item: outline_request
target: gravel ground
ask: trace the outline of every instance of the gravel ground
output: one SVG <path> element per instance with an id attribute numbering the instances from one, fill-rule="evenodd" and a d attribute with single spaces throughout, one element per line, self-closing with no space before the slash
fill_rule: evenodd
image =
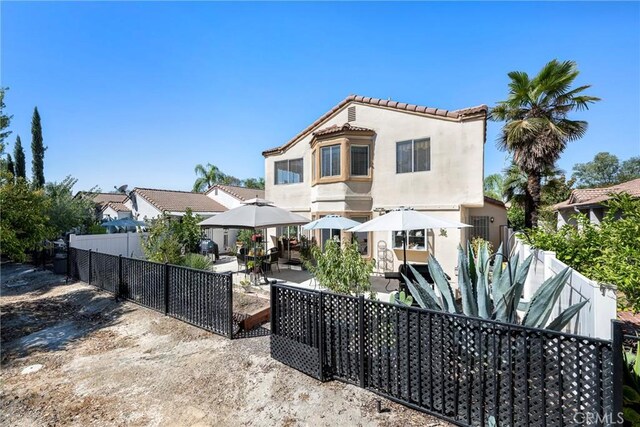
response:
<path id="1" fill-rule="evenodd" d="M 100 425 L 175 425 L 184 426 L 269 425 L 294 426 L 319 425 L 444 426 L 449 424 L 383 399 L 381 405 L 389 410 L 380 414 L 376 410 L 377 395 L 336 381 L 321 383 L 270 358 L 268 337 L 229 340 L 130 303 L 116 303 L 111 296 L 83 283 L 66 283 L 62 277 L 16 264 L 3 264 L 1 272 L 1 320 L 2 369 L 0 375 L 0 423 L 7 426 Z M 241 305 L 252 308 L 260 304 L 247 298 Z"/>

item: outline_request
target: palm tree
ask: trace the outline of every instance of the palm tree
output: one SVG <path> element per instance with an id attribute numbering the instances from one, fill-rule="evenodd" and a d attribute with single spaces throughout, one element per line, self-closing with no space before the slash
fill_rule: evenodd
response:
<path id="1" fill-rule="evenodd" d="M 497 173 L 489 175 L 484 178 L 484 195 L 491 198 L 502 201 L 503 199 L 503 193 L 504 179 L 502 175 Z"/>
<path id="2" fill-rule="evenodd" d="M 499 148 L 511 152 L 515 163 L 527 176 L 527 187 L 525 197 L 525 226 L 529 228 L 537 226 L 540 205 L 541 181 L 545 170 L 553 167 L 568 143 L 581 138 L 587 130 L 587 122 L 567 118 L 570 112 L 588 109 L 589 104 L 596 102 L 599 98 L 581 94 L 591 85 L 585 85 L 572 89 L 572 85 L 579 73 L 575 62 L 552 60 L 544 66 L 537 76 L 530 79 L 526 72 L 514 71 L 509 73 L 509 94 L 507 100 L 498 102 L 490 113 L 490 120 L 505 122 L 498 143 Z"/>
<path id="3" fill-rule="evenodd" d="M 194 171 L 197 176 L 197 178 L 193 186 L 193 192 L 201 192 L 205 191 L 210 187 L 217 183 L 223 181 L 226 175 L 216 166 L 209 163 L 208 162 L 205 168 L 202 164 L 196 164 Z"/>

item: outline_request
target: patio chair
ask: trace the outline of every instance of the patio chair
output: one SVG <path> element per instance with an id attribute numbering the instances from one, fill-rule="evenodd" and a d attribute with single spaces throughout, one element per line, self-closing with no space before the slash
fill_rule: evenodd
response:
<path id="1" fill-rule="evenodd" d="M 239 248 L 236 256 L 238 265 L 238 268 L 237 272 L 240 272 L 240 265 L 244 265 L 243 271 L 244 269 L 246 274 L 246 267 L 247 269 L 246 262 L 246 249 L 242 247 L 240 248 Z"/>
<path id="2" fill-rule="evenodd" d="M 271 266 L 275 264 L 278 268 L 278 272 L 280 272 L 279 263 L 279 252 L 277 248 L 271 248 L 269 251 L 269 256 L 267 260 L 266 261 L 269 265 L 270 272 L 271 271 L 273 271 Z"/>

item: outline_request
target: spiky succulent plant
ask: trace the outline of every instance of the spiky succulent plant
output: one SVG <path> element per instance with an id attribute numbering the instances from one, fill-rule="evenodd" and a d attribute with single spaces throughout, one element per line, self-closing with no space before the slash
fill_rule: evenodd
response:
<path id="1" fill-rule="evenodd" d="M 428 261 L 429 270 L 438 292 L 410 265 L 415 281 L 403 276 L 415 301 L 423 308 L 461 314 L 531 327 L 561 331 L 588 301 L 582 301 L 567 308 L 550 323 L 549 320 L 554 306 L 571 273 L 569 268 L 546 280 L 534 294 L 529 302 L 521 301 L 525 282 L 532 260 L 533 254 L 521 261 L 517 254 L 506 261 L 501 246 L 493 257 L 495 259 L 490 280 L 489 272 L 490 256 L 486 244 L 481 244 L 476 257 L 469 242 L 466 253 L 460 245 L 458 249 L 458 285 L 461 295 L 461 303 L 455 300 L 454 293 L 438 261 L 430 255 Z M 521 317 L 517 311 L 524 313 Z"/>

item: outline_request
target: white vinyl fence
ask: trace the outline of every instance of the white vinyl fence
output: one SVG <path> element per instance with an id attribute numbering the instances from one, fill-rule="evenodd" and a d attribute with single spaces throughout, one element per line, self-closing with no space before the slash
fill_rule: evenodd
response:
<path id="1" fill-rule="evenodd" d="M 567 327 L 566 331 L 575 334 L 604 339 L 611 339 L 611 320 L 616 318 L 617 314 L 616 301 L 616 292 L 609 286 L 604 286 L 587 278 L 573 269 L 571 274 L 554 309 L 554 314 L 557 315 L 570 306 L 585 299 L 589 301 Z M 534 256 L 525 285 L 523 299 L 528 302 L 531 297 L 545 280 L 555 275 L 568 266 L 555 257 L 555 252 L 534 249 L 516 238 L 513 253 L 518 253 L 521 260 L 533 253 Z"/>
<path id="2" fill-rule="evenodd" d="M 112 255 L 120 255 L 132 258 L 144 258 L 141 245 L 141 240 L 147 233 L 129 233 L 98 234 L 92 235 L 78 235 L 72 234 L 70 237 L 70 246 L 74 248 L 94 251 Z"/>

